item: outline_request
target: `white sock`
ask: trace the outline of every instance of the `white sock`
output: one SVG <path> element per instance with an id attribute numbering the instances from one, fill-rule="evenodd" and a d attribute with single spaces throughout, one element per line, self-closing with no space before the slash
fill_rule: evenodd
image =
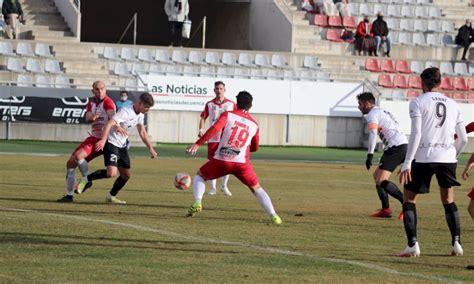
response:
<path id="1" fill-rule="evenodd" d="M 222 188 L 227 188 L 227 186 L 230 175 L 226 175 L 222 177 Z"/>
<path id="2" fill-rule="evenodd" d="M 272 216 L 276 215 L 276 213 L 273 207 L 273 205 L 270 198 L 263 188 L 262 189 L 261 187 L 254 191 L 254 192 L 258 200 L 261 205 L 270 216 Z"/>
<path id="3" fill-rule="evenodd" d="M 70 169 L 67 169 L 66 180 L 66 189 L 67 195 L 72 196 L 73 196 L 74 192 L 74 186 L 75 178 L 74 174 L 75 170 L 74 168 Z"/>
<path id="4" fill-rule="evenodd" d="M 216 187 L 217 183 L 216 179 L 212 179 L 214 180 L 210 180 L 211 190 L 216 190 Z"/>
<path id="5" fill-rule="evenodd" d="M 203 178 L 201 176 L 197 175 L 194 177 L 193 184 L 193 194 L 196 202 L 201 202 L 203 196 L 205 192 L 205 182 Z"/>
<path id="6" fill-rule="evenodd" d="M 87 180 L 88 182 L 87 177 L 89 173 L 88 170 L 88 162 L 84 159 L 77 161 L 78 165 L 78 167 L 82 175 L 83 179 Z"/>

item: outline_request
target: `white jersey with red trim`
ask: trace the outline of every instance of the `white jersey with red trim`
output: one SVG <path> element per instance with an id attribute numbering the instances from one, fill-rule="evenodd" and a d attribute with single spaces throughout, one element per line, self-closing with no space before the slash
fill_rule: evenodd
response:
<path id="1" fill-rule="evenodd" d="M 410 103 L 409 110 L 410 114 L 410 118 L 421 117 L 422 122 L 421 129 L 421 138 L 419 146 L 414 157 L 416 162 L 427 163 L 457 163 L 456 153 L 456 149 L 454 145 L 455 140 L 454 137 L 456 125 L 463 122 L 462 114 L 458 105 L 455 101 L 437 92 L 428 92 L 418 97 Z"/>
<path id="2" fill-rule="evenodd" d="M 224 97 L 224 100 L 221 104 L 216 98 L 206 103 L 205 107 L 202 113 L 201 112 L 201 117 L 205 119 L 209 118 L 209 128 L 217 121 L 221 114 L 227 111 L 231 111 L 236 110 L 236 104 L 232 101 Z M 222 133 L 220 132 L 207 141 L 210 143 L 215 143 L 219 142 Z"/>
<path id="3" fill-rule="evenodd" d="M 123 129 L 130 133 L 133 127 L 137 126 L 139 124 L 144 125 L 144 113 L 139 113 L 137 114 L 133 107 L 124 107 L 119 110 L 111 119 L 115 120 Z M 110 132 L 108 138 L 108 142 L 120 148 L 123 148 L 127 146 L 127 137 L 123 135 L 116 132 L 114 127 Z"/>
<path id="4" fill-rule="evenodd" d="M 92 137 L 101 138 L 102 136 L 103 129 L 109 118 L 107 112 L 109 110 L 115 110 L 116 108 L 114 103 L 112 99 L 106 96 L 101 102 L 97 103 L 94 98 L 90 99 L 87 105 L 87 112 L 91 112 L 93 115 L 100 114 L 100 115 L 96 120 L 91 123 L 91 129 L 89 133 Z"/>
<path id="5" fill-rule="evenodd" d="M 220 140 L 218 148 L 215 153 L 214 159 L 231 162 L 242 163 L 249 163 L 250 151 L 249 146 L 253 143 L 258 144 L 259 128 L 257 123 L 247 112 L 240 110 L 229 112 L 226 113 L 226 119 L 224 128 L 222 130 L 222 136 Z"/>
<path id="6" fill-rule="evenodd" d="M 385 150 L 386 149 L 408 143 L 406 136 L 399 124 L 393 115 L 389 111 L 382 109 L 378 107 L 373 107 L 369 113 L 365 117 L 369 129 L 377 128 L 378 134 L 384 145 Z"/>

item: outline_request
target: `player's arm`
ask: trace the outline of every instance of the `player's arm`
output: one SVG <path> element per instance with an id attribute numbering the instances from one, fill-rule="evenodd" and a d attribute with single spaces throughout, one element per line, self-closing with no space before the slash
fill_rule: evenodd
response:
<path id="1" fill-rule="evenodd" d="M 224 112 L 219 118 L 204 134 L 204 135 L 197 140 L 194 144 L 190 145 L 185 149 L 188 154 L 195 155 L 200 146 L 206 142 L 224 128 L 227 122 L 227 116 L 228 118 L 227 112 Z"/>
<path id="2" fill-rule="evenodd" d="M 456 149 L 456 157 L 458 157 L 461 153 L 464 148 L 467 144 L 468 143 L 468 139 L 466 129 L 463 124 L 462 122 L 456 124 L 455 130 L 458 137 L 458 139 L 456 139 L 454 145 Z"/>
<path id="3" fill-rule="evenodd" d="M 259 148 L 259 130 L 257 130 L 256 134 L 253 136 L 251 141 L 250 148 L 250 152 L 257 152 Z"/>
<path id="4" fill-rule="evenodd" d="M 140 137 L 143 142 L 147 147 L 148 148 L 152 159 L 156 158 L 157 157 L 157 153 L 154 149 L 152 144 L 150 140 L 147 132 L 145 128 L 142 124 L 137 124 L 137 127 L 138 133 Z"/>
<path id="5" fill-rule="evenodd" d="M 103 148 L 106 142 L 110 132 L 113 126 L 117 126 L 118 124 L 116 120 L 112 118 L 113 119 L 109 119 L 103 130 L 102 136 L 100 140 L 95 144 L 95 147 L 96 151 L 100 151 L 104 149 Z"/>
<path id="6" fill-rule="evenodd" d="M 467 163 L 464 169 L 462 176 L 464 180 L 468 180 L 467 179 L 469 176 L 469 172 L 474 166 L 474 153 L 473 153 Z"/>
<path id="7" fill-rule="evenodd" d="M 199 127 L 198 136 L 199 138 L 203 136 L 204 132 L 204 130 L 206 118 L 205 118 L 201 116 L 199 123 Z"/>
<path id="8" fill-rule="evenodd" d="M 421 139 L 421 128 L 422 120 L 421 116 L 413 116 L 411 124 L 411 133 L 409 138 L 409 142 L 407 148 L 407 152 L 405 157 L 405 161 L 402 165 L 400 172 L 400 176 L 399 179 L 401 184 L 406 184 L 411 181 L 411 164 L 413 160 L 420 143 Z"/>
<path id="9" fill-rule="evenodd" d="M 368 152 L 366 160 L 366 166 L 367 170 L 369 170 L 372 164 L 373 155 L 376 145 L 377 135 L 377 131 L 378 125 L 375 123 L 370 123 L 368 126 L 369 133 L 368 142 Z"/>

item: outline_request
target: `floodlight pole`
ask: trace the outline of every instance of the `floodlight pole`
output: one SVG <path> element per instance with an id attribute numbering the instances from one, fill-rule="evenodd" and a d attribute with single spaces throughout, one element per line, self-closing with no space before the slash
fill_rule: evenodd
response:
<path id="1" fill-rule="evenodd" d="M 202 48 L 205 48 L 206 42 L 206 32 L 207 20 L 207 16 L 204 16 L 203 21 L 203 29 L 202 44 Z"/>

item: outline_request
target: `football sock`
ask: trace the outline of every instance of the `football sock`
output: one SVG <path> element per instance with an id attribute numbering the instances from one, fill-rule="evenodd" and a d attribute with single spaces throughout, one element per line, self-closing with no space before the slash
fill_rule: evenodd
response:
<path id="1" fill-rule="evenodd" d="M 222 177 L 222 188 L 227 188 L 227 186 L 230 175 L 226 175 Z"/>
<path id="2" fill-rule="evenodd" d="M 82 177 L 86 179 L 86 181 L 88 177 L 87 177 L 89 173 L 88 172 L 88 162 L 84 159 L 82 159 L 77 162 L 78 166 L 79 169 L 82 175 Z"/>
<path id="3" fill-rule="evenodd" d="M 460 243 L 460 236 L 461 232 L 460 225 L 458 209 L 455 203 L 453 203 L 455 202 L 447 204 L 443 204 L 445 210 L 445 214 L 446 220 L 452 236 L 452 245 L 454 245 L 454 242 L 457 241 Z"/>
<path id="4" fill-rule="evenodd" d="M 407 202 L 406 201 L 403 205 L 404 220 L 404 225 L 408 242 L 408 244 L 410 247 L 414 246 L 417 240 L 417 235 L 416 231 L 417 223 L 416 204 Z"/>
<path id="5" fill-rule="evenodd" d="M 270 198 L 263 188 L 259 187 L 261 188 L 256 189 L 254 192 L 259 202 L 266 212 L 271 216 L 277 215 L 276 214 L 273 205 Z"/>
<path id="6" fill-rule="evenodd" d="M 74 177 L 75 169 L 73 168 L 69 168 L 68 170 L 67 168 L 66 181 L 66 189 L 67 195 L 73 196 L 74 191 L 75 175 Z"/>
<path id="7" fill-rule="evenodd" d="M 102 170 L 96 170 L 96 171 L 92 173 L 87 176 L 89 182 L 90 181 L 96 180 L 100 179 L 104 179 L 107 178 L 107 171 L 104 169 L 100 169 Z"/>
<path id="8" fill-rule="evenodd" d="M 210 180 L 211 189 L 215 189 L 214 190 L 216 189 L 217 181 L 216 179 L 212 179 L 214 180 Z"/>
<path id="9" fill-rule="evenodd" d="M 194 177 L 193 184 L 193 192 L 194 198 L 196 202 L 201 202 L 203 196 L 205 191 L 205 182 L 203 178 L 201 176 L 197 175 Z"/>
<path id="10" fill-rule="evenodd" d="M 110 192 L 110 193 L 112 196 L 116 196 L 118 193 L 124 186 L 127 183 L 128 179 L 125 179 L 120 176 L 119 176 L 114 183 L 112 188 Z"/>
<path id="11" fill-rule="evenodd" d="M 389 202 L 388 196 L 384 189 L 380 186 L 377 186 L 376 184 L 376 189 L 380 200 L 381 200 L 383 210 L 384 209 L 386 209 L 390 207 Z"/>
<path id="12" fill-rule="evenodd" d="M 402 205 L 403 203 L 403 194 L 398 188 L 395 184 L 387 180 L 384 180 L 380 185 L 381 188 L 387 193 L 391 196 L 398 200 Z"/>

